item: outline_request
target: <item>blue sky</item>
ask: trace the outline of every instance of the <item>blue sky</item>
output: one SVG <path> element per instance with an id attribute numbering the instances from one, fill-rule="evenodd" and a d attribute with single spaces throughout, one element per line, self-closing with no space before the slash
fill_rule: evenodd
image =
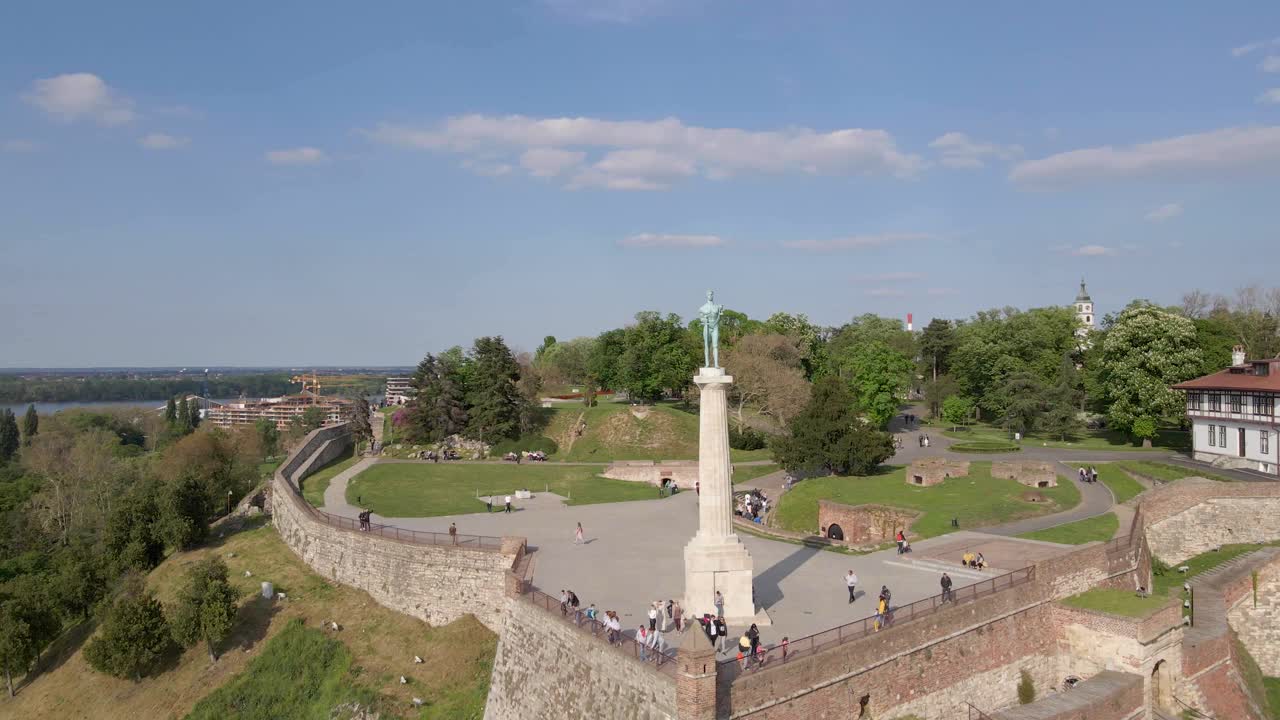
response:
<path id="1" fill-rule="evenodd" d="M 781 309 L 834 325 L 860 314 L 964 317 L 982 308 L 1070 303 L 1083 274 L 1102 313 L 1140 296 L 1171 303 L 1190 288 L 1227 293 L 1246 283 L 1272 284 L 1280 248 L 1280 3 L 996 3 L 925 7 L 801 1 L 791 3 L 637 0 L 434 3 L 73 3 L 52 1 L 7 6 L 0 34 L 0 366 L 414 363 L 424 353 L 493 333 L 529 350 L 547 333 L 565 338 L 619 326 L 640 308 L 692 314 L 709 285 L 726 305 L 760 318 Z"/>

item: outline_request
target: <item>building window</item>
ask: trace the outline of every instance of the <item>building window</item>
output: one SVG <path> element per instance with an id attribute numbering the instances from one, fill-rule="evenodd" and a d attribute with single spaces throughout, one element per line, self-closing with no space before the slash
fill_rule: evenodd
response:
<path id="1" fill-rule="evenodd" d="M 1226 448 L 1226 434 L 1227 426 L 1218 426 L 1218 433 L 1219 447 Z"/>
<path id="2" fill-rule="evenodd" d="M 1216 426 L 1209 424 L 1208 427 L 1208 445 L 1212 447 L 1212 446 L 1216 446 L 1216 436 L 1215 434 Z"/>
<path id="3" fill-rule="evenodd" d="M 1218 393 L 1209 393 L 1209 406 L 1211 411 L 1221 411 L 1221 395 Z"/>
<path id="4" fill-rule="evenodd" d="M 1259 431 L 1259 448 L 1262 455 L 1269 455 L 1269 431 Z"/>
<path id="5" fill-rule="evenodd" d="M 1230 397 L 1231 412 L 1236 413 L 1242 413 L 1242 396 L 1238 394 L 1232 394 Z"/>
<path id="6" fill-rule="evenodd" d="M 1189 392 L 1187 396 L 1187 406 L 1189 410 L 1200 410 L 1202 406 L 1202 394 L 1198 392 Z"/>
<path id="7" fill-rule="evenodd" d="M 1270 416 L 1274 414 L 1274 397 L 1269 395 L 1255 395 L 1252 400 L 1253 404 L 1253 414 Z"/>

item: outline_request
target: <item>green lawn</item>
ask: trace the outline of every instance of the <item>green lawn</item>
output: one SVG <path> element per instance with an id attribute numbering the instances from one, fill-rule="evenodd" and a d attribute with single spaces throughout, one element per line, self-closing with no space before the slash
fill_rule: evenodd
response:
<path id="1" fill-rule="evenodd" d="M 1099 480 L 1109 488 L 1115 497 L 1116 503 L 1122 503 L 1136 496 L 1146 489 L 1122 469 L 1123 463 L 1109 463 L 1097 466 Z"/>
<path id="2" fill-rule="evenodd" d="M 1205 477 L 1209 479 L 1225 482 L 1233 482 L 1231 479 L 1203 471 L 1169 464 L 1150 461 L 1138 461 L 1126 460 L 1111 464 L 1119 467 L 1166 482 L 1170 482 L 1189 477 Z"/>
<path id="3" fill-rule="evenodd" d="M 849 504 L 878 503 L 925 512 L 911 528 L 925 538 L 952 532 L 950 521 L 954 516 L 959 519 L 961 529 L 972 529 L 1069 509 L 1079 503 L 1081 495 L 1073 483 L 1063 482 L 1058 487 L 1034 490 L 1011 480 L 990 477 L 990 462 L 972 462 L 970 476 L 949 479 L 940 485 L 921 487 L 906 484 L 904 467 L 884 467 L 882 473 L 867 477 L 833 477 L 806 479 L 780 498 L 777 514 L 778 523 L 785 529 L 801 532 L 813 532 L 818 529 L 817 508 L 819 498 Z M 1028 492 L 1038 492 L 1048 498 L 1047 502 L 1030 503 L 1021 498 Z"/>
<path id="4" fill-rule="evenodd" d="M 357 463 L 361 459 L 357 457 L 336 459 L 302 480 L 302 493 L 305 500 L 315 507 L 324 507 L 324 494 L 331 481 L 334 477 Z"/>
<path id="5" fill-rule="evenodd" d="M 777 471 L 780 469 L 778 465 L 771 463 L 763 465 L 743 465 L 735 466 L 731 481 L 735 484 L 752 480 Z"/>
<path id="6" fill-rule="evenodd" d="M 1164 595 L 1181 592 L 1183 583 L 1189 579 L 1208 571 L 1230 560 L 1265 546 L 1256 544 L 1229 544 L 1222 546 L 1220 550 L 1207 552 L 1171 566 L 1162 574 L 1154 574 L 1153 593 Z M 1187 573 L 1179 573 L 1177 567 L 1184 565 L 1190 567 Z M 1280 543 L 1270 543 L 1275 545 Z"/>
<path id="7" fill-rule="evenodd" d="M 1270 677 L 1265 677 L 1264 683 L 1266 698 L 1270 709 L 1271 717 L 1280 718 L 1280 678 Z"/>
<path id="8" fill-rule="evenodd" d="M 1123 433 L 1107 430 L 1089 430 L 1067 441 L 1054 437 L 1043 436 L 1033 433 L 1024 437 L 1022 443 L 1024 447 L 1033 445 L 1053 448 L 1103 450 L 1132 450 L 1137 451 L 1159 449 L 1185 451 L 1190 449 L 1189 432 L 1169 429 L 1159 431 L 1151 448 L 1143 448 L 1140 441 L 1134 442 Z M 985 424 L 980 424 L 956 429 L 943 425 L 945 436 L 961 440 L 970 439 L 990 439 L 1011 440 L 1010 432 L 1002 428 Z"/>
<path id="9" fill-rule="evenodd" d="M 536 493 L 548 490 L 563 497 L 572 505 L 650 499 L 657 499 L 657 489 L 649 484 L 597 477 L 598 467 L 540 465 L 473 465 L 382 463 L 369 468 L 352 479 L 346 490 L 347 501 L 388 517 L 423 517 L 481 512 L 485 506 L 476 496 L 513 494 L 515 490 L 526 488 Z"/>
<path id="10" fill-rule="evenodd" d="M 1169 603 L 1169 597 L 1152 593 L 1149 597 L 1139 597 L 1134 591 L 1102 588 L 1095 588 L 1084 593 L 1065 598 L 1061 602 L 1066 605 L 1083 609 L 1094 610 L 1130 617 L 1139 618 L 1147 617 Z"/>
<path id="11" fill-rule="evenodd" d="M 1115 514 L 1109 512 L 1095 517 L 1047 529 L 1022 534 L 1018 537 L 1065 544 L 1077 545 L 1095 541 L 1105 541 L 1113 538 L 1118 528 L 1119 521 Z"/>
<path id="12" fill-rule="evenodd" d="M 280 457 L 267 460 L 258 464 L 259 476 L 265 479 L 271 477 L 275 470 L 283 461 L 283 457 Z"/>

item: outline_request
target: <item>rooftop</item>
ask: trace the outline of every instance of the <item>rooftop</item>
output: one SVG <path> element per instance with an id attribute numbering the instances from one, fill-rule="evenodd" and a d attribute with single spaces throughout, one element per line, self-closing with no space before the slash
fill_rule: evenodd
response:
<path id="1" fill-rule="evenodd" d="M 1080 286 L 1080 290 L 1075 300 L 1077 302 L 1092 302 L 1087 290 L 1083 277 Z"/>
<path id="2" fill-rule="evenodd" d="M 1174 385 L 1173 389 L 1184 390 L 1235 390 L 1280 392 L 1280 359 L 1251 360 L 1241 365 L 1231 367 L 1224 370 Z"/>

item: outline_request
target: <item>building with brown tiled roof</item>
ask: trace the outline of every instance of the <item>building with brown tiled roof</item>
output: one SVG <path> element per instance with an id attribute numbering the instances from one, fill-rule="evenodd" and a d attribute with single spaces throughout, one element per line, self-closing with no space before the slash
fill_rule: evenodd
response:
<path id="1" fill-rule="evenodd" d="M 1184 391 L 1186 398 L 1186 412 L 1192 424 L 1192 449 L 1194 458 L 1222 467 L 1243 468 L 1280 476 L 1280 459 L 1277 455 L 1277 435 L 1280 429 L 1276 422 L 1277 399 L 1280 395 L 1280 358 L 1248 361 L 1242 346 L 1236 346 L 1233 350 L 1231 367 L 1215 373 L 1174 385 L 1174 389 Z"/>

